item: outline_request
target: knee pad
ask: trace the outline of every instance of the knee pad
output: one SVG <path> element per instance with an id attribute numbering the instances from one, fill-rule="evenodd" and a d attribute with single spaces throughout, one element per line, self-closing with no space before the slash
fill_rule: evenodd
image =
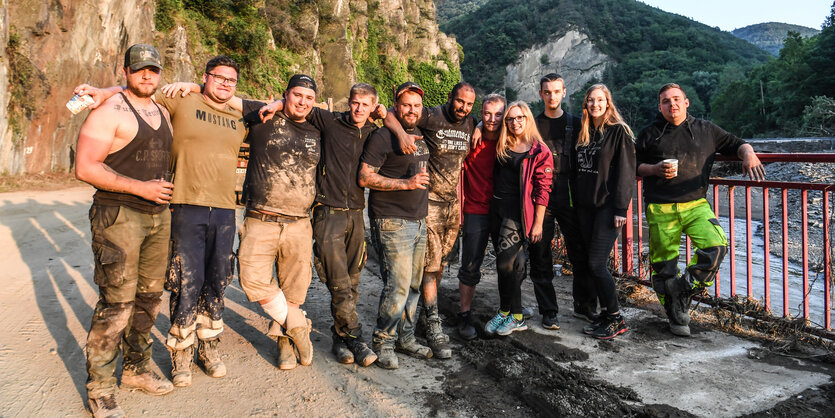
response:
<path id="1" fill-rule="evenodd" d="M 707 287 L 713 285 L 714 278 L 720 267 L 721 263 L 728 251 L 728 247 L 724 246 L 715 246 L 696 250 L 697 263 L 689 266 L 687 270 L 694 286 Z"/>
<path id="2" fill-rule="evenodd" d="M 287 301 L 283 292 L 279 291 L 278 295 L 270 302 L 261 305 L 262 308 L 272 319 L 281 324 L 285 323 L 288 311 Z"/>

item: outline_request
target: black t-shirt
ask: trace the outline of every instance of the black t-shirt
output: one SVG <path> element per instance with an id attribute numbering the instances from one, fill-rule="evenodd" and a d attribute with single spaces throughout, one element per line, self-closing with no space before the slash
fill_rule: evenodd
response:
<path id="1" fill-rule="evenodd" d="M 530 152 L 517 153 L 509 150 L 507 159 L 498 158 L 495 170 L 494 195 L 496 202 L 495 209 L 500 217 L 521 220 L 521 176 L 520 172 L 522 163 Z"/>
<path id="2" fill-rule="evenodd" d="M 313 108 L 307 118 L 313 126 L 321 131 L 322 143 L 322 154 L 316 176 L 316 184 L 317 188 L 316 201 L 322 204 L 339 208 L 362 209 L 365 205 L 364 189 L 357 184 L 359 163 L 365 141 L 377 127 L 368 121 L 361 129 L 353 124 L 349 112 L 336 113 L 317 108 Z"/>
<path id="3" fill-rule="evenodd" d="M 570 203 L 569 194 L 570 190 L 569 179 L 574 175 L 575 167 L 573 160 L 573 149 L 576 144 L 581 124 L 579 118 L 565 112 L 558 118 L 549 118 L 542 112 L 536 118 L 536 125 L 544 141 L 552 153 L 554 166 L 552 187 L 549 200 L 549 207 L 554 208 L 561 205 L 566 206 Z M 567 134 L 571 134 L 571 138 L 566 138 Z M 569 119 L 573 122 L 567 126 Z"/>
<path id="4" fill-rule="evenodd" d="M 381 128 L 374 132 L 367 141 L 361 158 L 362 162 L 374 167 L 380 167 L 379 174 L 385 177 L 397 179 L 409 179 L 421 170 L 420 163 L 428 161 L 430 157 L 424 140 L 414 141 L 418 151 L 412 154 L 403 154 L 400 150 L 399 142 L 394 134 L 388 128 Z M 428 208 L 428 190 L 424 189 L 389 191 L 380 191 L 371 189 L 369 194 L 368 209 L 370 218 L 398 218 L 412 220 L 419 220 L 426 217 Z M 406 133 L 415 134 L 415 130 Z"/>
<path id="5" fill-rule="evenodd" d="M 451 202 L 457 199 L 457 189 L 463 160 L 467 156 L 470 146 L 471 137 L 476 125 L 475 121 L 470 115 L 457 123 L 453 123 L 446 104 L 430 108 L 424 109 L 417 125 L 421 130 L 430 154 L 428 171 L 430 178 L 429 199 L 442 202 Z"/>
<path id="6" fill-rule="evenodd" d="M 243 100 L 244 119 L 250 129 L 246 140 L 250 145 L 250 155 L 243 190 L 243 199 L 247 208 L 267 211 L 293 217 L 307 217 L 315 196 L 315 174 L 320 155 L 320 132 L 308 122 L 301 123 L 290 120 L 281 112 L 277 112 L 273 118 L 262 124 L 257 111 L 265 104 L 257 101 Z"/>

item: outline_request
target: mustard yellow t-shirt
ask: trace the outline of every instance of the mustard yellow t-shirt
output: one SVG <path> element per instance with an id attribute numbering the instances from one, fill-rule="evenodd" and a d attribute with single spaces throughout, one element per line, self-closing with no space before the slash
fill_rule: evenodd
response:
<path id="1" fill-rule="evenodd" d="M 170 203 L 230 209 L 235 209 L 235 194 L 237 157 L 240 146 L 247 134 L 247 129 L 241 113 L 227 106 L 222 110 L 218 110 L 209 105 L 206 98 L 202 94 L 192 93 L 185 97 L 166 98 L 160 91 L 155 94 L 156 102 L 166 107 L 170 113 L 174 136 L 171 154 L 171 164 L 174 175 L 174 191 Z"/>

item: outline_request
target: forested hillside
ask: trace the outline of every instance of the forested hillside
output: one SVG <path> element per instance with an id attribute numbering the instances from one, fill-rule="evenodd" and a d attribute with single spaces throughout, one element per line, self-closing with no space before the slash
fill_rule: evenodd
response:
<path id="1" fill-rule="evenodd" d="M 798 32 L 802 37 L 808 38 L 818 34 L 820 30 L 797 25 L 775 22 L 770 22 L 756 24 L 733 30 L 732 34 L 753 44 L 775 56 L 778 56 L 788 32 Z"/>
<path id="2" fill-rule="evenodd" d="M 711 116 L 711 103 L 719 88 L 745 77 L 745 72 L 769 59 L 768 53 L 730 34 L 681 16 L 665 12 L 633 0 L 534 0 L 523 2 L 512 0 L 489 0 L 472 13 L 460 15 L 448 21 L 440 21 L 441 29 L 456 36 L 463 49 L 462 75 L 483 93 L 503 89 L 504 68 L 515 61 L 520 51 L 559 36 L 572 29 L 578 29 L 589 36 L 598 48 L 615 60 L 615 65 L 607 71 L 603 81 L 615 91 L 615 98 L 632 125 L 639 128 L 650 121 L 657 111 L 657 90 L 660 85 L 672 81 L 680 83 L 690 92 L 691 112 L 700 116 Z M 445 7 L 452 7 L 451 3 L 473 3 L 473 0 L 444 0 Z"/>

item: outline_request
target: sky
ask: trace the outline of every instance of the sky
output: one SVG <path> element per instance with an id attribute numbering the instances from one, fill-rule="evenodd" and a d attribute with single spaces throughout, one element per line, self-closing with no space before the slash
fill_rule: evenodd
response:
<path id="1" fill-rule="evenodd" d="M 678 0 L 638 0 L 655 7 L 690 18 L 712 27 L 717 26 L 723 30 L 728 31 L 758 23 L 777 22 L 794 24 L 819 29 L 824 20 L 830 13 L 830 9 L 833 4 L 832 0 L 704 0 L 697 1 Z"/>

